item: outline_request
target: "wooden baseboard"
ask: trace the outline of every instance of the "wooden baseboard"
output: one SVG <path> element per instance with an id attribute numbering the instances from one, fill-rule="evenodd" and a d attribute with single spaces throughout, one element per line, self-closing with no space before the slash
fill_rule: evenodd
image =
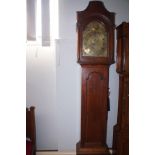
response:
<path id="1" fill-rule="evenodd" d="M 36 155 L 76 155 L 76 152 L 67 152 L 53 151 L 38 151 L 37 150 Z M 109 150 L 112 155 L 112 149 Z"/>
<path id="2" fill-rule="evenodd" d="M 55 151 L 57 152 L 51 151 L 43 151 L 45 152 L 42 151 L 40 152 L 36 152 L 36 155 L 76 155 L 76 152 L 63 152 Z"/>
<path id="3" fill-rule="evenodd" d="M 36 152 L 58 152 L 58 150 L 36 150 Z"/>

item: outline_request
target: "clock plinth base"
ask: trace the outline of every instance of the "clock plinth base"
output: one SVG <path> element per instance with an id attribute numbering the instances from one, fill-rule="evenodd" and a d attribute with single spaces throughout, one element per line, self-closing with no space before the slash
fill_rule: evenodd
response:
<path id="1" fill-rule="evenodd" d="M 76 148 L 76 154 L 79 155 L 110 155 L 110 154 L 109 150 L 107 146 L 102 146 L 96 147 L 98 146 L 88 147 L 81 147 L 80 143 L 81 142 L 77 143 Z"/>

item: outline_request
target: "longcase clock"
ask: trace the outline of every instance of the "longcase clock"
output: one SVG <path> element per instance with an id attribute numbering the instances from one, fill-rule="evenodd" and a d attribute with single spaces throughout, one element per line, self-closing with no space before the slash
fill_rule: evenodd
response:
<path id="1" fill-rule="evenodd" d="M 109 67 L 114 61 L 114 40 L 115 18 L 115 14 L 107 10 L 102 2 L 98 1 L 90 1 L 88 7 L 83 11 L 77 11 L 77 25 L 78 43 L 78 47 L 77 54 L 78 62 L 82 68 L 82 84 L 81 88 L 82 93 L 81 98 L 81 136 L 80 140 L 77 144 L 77 155 L 109 155 L 109 151 L 106 143 L 107 127 L 107 121 L 109 102 Z"/>
<path id="2" fill-rule="evenodd" d="M 117 64 L 116 62 L 117 67 L 116 70 L 119 75 L 119 91 L 118 110 L 117 123 L 114 127 L 113 134 L 113 146 L 114 154 L 117 155 L 129 155 L 129 23 L 125 22 L 124 22 L 118 26 L 117 29 Z"/>

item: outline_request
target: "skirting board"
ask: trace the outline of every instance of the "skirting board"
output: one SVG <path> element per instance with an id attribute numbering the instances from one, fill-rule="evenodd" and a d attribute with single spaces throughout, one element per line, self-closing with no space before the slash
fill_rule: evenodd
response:
<path id="1" fill-rule="evenodd" d="M 47 152 L 36 152 L 36 155 L 76 155 L 76 152 L 58 152 L 60 151 L 56 152 L 51 151 Z"/>
<path id="2" fill-rule="evenodd" d="M 51 151 L 47 152 L 46 151 L 44 152 L 36 152 L 36 155 L 76 155 L 76 152 L 58 152 L 60 151 L 55 152 Z M 110 148 L 110 152 L 112 155 L 112 150 Z"/>

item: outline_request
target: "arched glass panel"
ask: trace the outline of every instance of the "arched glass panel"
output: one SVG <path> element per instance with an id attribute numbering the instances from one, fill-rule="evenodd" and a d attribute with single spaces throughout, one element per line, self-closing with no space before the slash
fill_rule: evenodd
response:
<path id="1" fill-rule="evenodd" d="M 83 39 L 82 46 L 82 55 L 85 56 L 102 57 L 107 57 L 107 32 L 105 28 L 105 25 L 102 23 L 100 23 L 96 21 L 93 21 L 89 23 L 85 28 L 83 32 L 83 37 L 82 41 Z"/>

